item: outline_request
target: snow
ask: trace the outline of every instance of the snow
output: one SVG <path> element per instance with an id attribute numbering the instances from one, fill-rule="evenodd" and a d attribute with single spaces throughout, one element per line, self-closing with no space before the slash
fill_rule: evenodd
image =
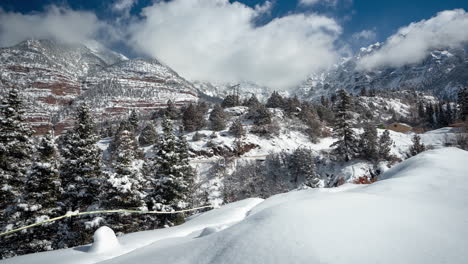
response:
<path id="1" fill-rule="evenodd" d="M 90 248 L 88 252 L 98 254 L 107 252 L 111 250 L 117 250 L 120 246 L 116 236 L 113 230 L 110 228 L 106 226 L 102 226 L 96 230 L 93 236 L 94 241 Z"/>
<path id="2" fill-rule="evenodd" d="M 90 253 L 81 248 L 69 249 L 23 256 L 3 261 L 6 263 L 105 263 L 109 264 L 126 263 L 170 263 L 174 264 L 191 263 L 269 263 L 337 263 L 380 263 L 384 264 L 405 263 L 466 263 L 468 238 L 468 176 L 465 165 L 468 161 L 468 152 L 455 148 L 441 148 L 428 151 L 406 160 L 380 176 L 380 181 L 370 185 L 360 185 L 346 184 L 338 188 L 300 190 L 274 196 L 266 200 L 250 199 L 227 205 L 192 218 L 186 223 L 180 226 L 158 230 L 134 233 L 118 238 L 122 248 L 117 254 Z"/>
<path id="3" fill-rule="evenodd" d="M 96 252 L 90 251 L 93 245 L 87 245 L 79 247 L 26 255 L 0 261 L 0 263 L 28 264 L 32 263 L 41 264 L 59 263 L 64 264 L 85 264 L 98 263 L 108 259 L 114 258 L 135 250 L 139 248 L 143 248 L 158 241 L 170 241 L 182 237 L 196 237 L 200 235 L 206 227 L 212 227 L 216 230 L 221 230 L 229 226 L 231 226 L 244 219 L 251 209 L 264 200 L 256 197 L 223 206 L 217 209 L 214 209 L 203 214 L 192 216 L 190 220 L 182 225 L 174 227 L 150 231 L 146 231 L 128 234 L 118 238 L 120 246 L 117 250 L 112 250 L 104 252 Z"/>

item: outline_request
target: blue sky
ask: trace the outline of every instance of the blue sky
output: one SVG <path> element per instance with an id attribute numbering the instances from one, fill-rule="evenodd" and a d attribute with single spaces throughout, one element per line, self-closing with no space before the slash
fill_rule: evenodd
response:
<path id="1" fill-rule="evenodd" d="M 397 0 L 387 1 L 365 0 L 241 0 L 237 1 L 219 0 L 107 0 L 0 0 L 0 46 L 9 46 L 29 38 L 51 38 L 68 42 L 80 42 L 90 46 L 104 46 L 119 51 L 130 57 L 142 56 L 160 59 L 188 79 L 237 82 L 245 80 L 276 87 L 294 86 L 312 72 L 319 72 L 331 66 L 344 56 L 349 56 L 365 46 L 392 38 L 391 42 L 385 42 L 379 51 L 362 59 L 361 68 L 368 69 L 386 65 L 398 66 L 421 61 L 431 49 L 453 47 L 468 44 L 468 0 Z"/>

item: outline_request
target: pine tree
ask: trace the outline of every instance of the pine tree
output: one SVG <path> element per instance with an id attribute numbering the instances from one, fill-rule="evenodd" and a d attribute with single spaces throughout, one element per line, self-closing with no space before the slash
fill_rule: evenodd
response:
<path id="1" fill-rule="evenodd" d="M 224 108 L 228 108 L 232 107 L 239 106 L 240 99 L 239 96 L 235 95 L 229 95 L 227 96 L 226 96 L 221 104 L 222 107 Z"/>
<path id="2" fill-rule="evenodd" d="M 18 90 L 11 89 L 2 100 L 0 111 L 0 228 L 4 227 L 7 221 L 6 214 L 7 209 L 17 197 L 21 197 L 25 180 L 27 176 L 27 170 L 31 163 L 31 155 L 33 148 L 31 137 L 32 131 L 30 127 L 24 120 L 23 102 Z"/>
<path id="3" fill-rule="evenodd" d="M 186 154 L 179 152 L 185 148 L 183 143 L 174 134 L 172 122 L 164 117 L 162 125 L 163 129 L 163 134 L 160 138 L 157 144 L 155 144 L 153 149 L 154 157 L 152 164 L 154 179 L 153 183 L 154 187 L 153 193 L 148 197 L 150 201 L 148 202 L 151 206 L 153 210 L 168 208 L 177 209 L 183 208 L 187 205 L 189 198 L 188 198 L 191 187 L 188 178 L 192 177 L 187 174 L 187 168 L 188 160 Z"/>
<path id="4" fill-rule="evenodd" d="M 416 155 L 426 150 L 425 144 L 421 143 L 421 139 L 419 135 L 415 134 L 412 139 L 413 145 L 410 147 L 408 156 L 409 155 L 411 157 Z"/>
<path id="5" fill-rule="evenodd" d="M 213 109 L 210 114 L 209 119 L 211 122 L 211 128 L 215 131 L 220 131 L 225 129 L 226 127 L 226 116 L 223 109 L 220 105 L 217 104 Z"/>
<path id="6" fill-rule="evenodd" d="M 183 113 L 183 123 L 185 131 L 190 132 L 196 131 L 202 129 L 206 124 L 205 118 L 204 116 L 205 110 L 201 107 L 197 106 L 193 104 L 190 104 L 185 110 Z"/>
<path id="7" fill-rule="evenodd" d="M 62 201 L 63 205 L 62 212 L 73 211 L 85 211 L 92 206 L 98 205 L 98 199 L 100 192 L 100 187 L 104 180 L 101 174 L 101 151 L 96 144 L 98 140 L 98 136 L 96 135 L 94 122 L 88 105 L 84 103 L 77 110 L 74 127 L 66 132 L 62 137 L 62 142 L 60 150 L 63 158 L 61 169 L 61 175 L 63 190 Z M 70 219 L 63 222 L 63 227 L 61 231 L 64 238 L 61 247 L 74 246 L 90 242 L 92 234 L 83 232 L 83 223 L 86 219 L 86 216 L 77 220 Z"/>
<path id="8" fill-rule="evenodd" d="M 11 212 L 13 228 L 17 228 L 55 217 L 59 215 L 59 208 L 57 203 L 60 196 L 60 185 L 58 157 L 57 149 L 53 138 L 49 133 L 41 140 L 37 150 L 38 156 L 34 162 L 25 184 L 25 191 L 23 196 L 19 198 L 17 203 L 11 208 Z M 15 249 L 10 252 L 19 255 L 49 250 L 53 249 L 55 246 L 53 242 L 59 239 L 57 235 L 57 225 L 54 223 L 49 223 L 37 227 L 33 229 L 26 230 L 21 233 L 14 233 L 6 238 L 11 249 Z"/>
<path id="9" fill-rule="evenodd" d="M 245 134 L 245 130 L 240 119 L 236 119 L 232 124 L 229 129 L 229 132 L 233 134 L 236 138 L 240 138 L 244 136 Z"/>
<path id="10" fill-rule="evenodd" d="M 150 123 L 146 125 L 142 131 L 139 137 L 139 143 L 142 147 L 155 144 L 157 142 L 158 136 L 155 126 L 151 123 Z"/>
<path id="11" fill-rule="evenodd" d="M 278 92 L 274 91 L 268 99 L 266 105 L 267 108 L 283 108 L 285 103 L 285 101 L 284 99 Z"/>
<path id="12" fill-rule="evenodd" d="M 144 206 L 143 199 L 143 189 L 144 181 L 134 163 L 139 154 L 135 151 L 135 144 L 133 133 L 125 129 L 121 134 L 120 144 L 115 151 L 115 158 L 112 164 L 114 171 L 107 180 L 103 201 L 103 206 L 108 209 L 140 209 Z M 137 231 L 140 224 L 140 218 L 124 214 L 114 214 L 106 217 L 106 224 L 110 225 L 113 230 L 124 233 Z"/>
<path id="13" fill-rule="evenodd" d="M 272 121 L 272 115 L 267 107 L 266 107 L 262 104 L 260 104 L 255 107 L 250 107 L 248 112 L 247 114 L 247 118 L 253 120 L 254 124 L 258 126 L 269 125 Z"/>
<path id="14" fill-rule="evenodd" d="M 311 150 L 304 148 L 297 148 L 291 155 L 289 162 L 289 166 L 292 178 L 292 182 L 297 186 L 302 183 L 307 186 L 314 188 L 319 186 L 320 179 L 316 173 L 315 168 L 315 162 L 313 154 Z"/>
<path id="15" fill-rule="evenodd" d="M 378 136 L 376 127 L 369 123 L 365 125 L 363 134 L 361 134 L 359 142 L 359 148 L 360 156 L 365 159 L 373 161 L 378 159 L 379 155 L 378 154 L 378 150 L 377 146 Z"/>
<path id="16" fill-rule="evenodd" d="M 248 107 L 254 107 L 261 103 L 259 101 L 255 95 L 256 94 L 252 94 L 250 98 L 243 104 Z"/>
<path id="17" fill-rule="evenodd" d="M 337 109 L 335 125 L 333 132 L 333 135 L 339 139 L 330 146 L 334 148 L 333 152 L 341 159 L 345 161 L 349 161 L 356 156 L 357 151 L 357 142 L 355 134 L 352 128 L 350 112 L 352 102 L 350 96 L 343 90 L 339 90 L 339 97 L 340 101 L 338 102 Z"/>
<path id="18" fill-rule="evenodd" d="M 391 146 L 393 145 L 393 141 L 390 136 L 390 132 L 387 130 L 386 129 L 380 137 L 378 143 L 378 150 L 379 158 L 384 160 L 388 160 L 390 157 Z"/>
<path id="19" fill-rule="evenodd" d="M 462 121 L 468 121 L 468 88 L 462 88 L 458 93 L 458 98 L 459 112 L 459 116 Z"/>
<path id="20" fill-rule="evenodd" d="M 131 126 L 134 129 L 131 131 L 136 132 L 137 132 L 139 123 L 139 120 L 137 112 L 134 110 L 132 110 L 129 116 L 128 121 Z"/>

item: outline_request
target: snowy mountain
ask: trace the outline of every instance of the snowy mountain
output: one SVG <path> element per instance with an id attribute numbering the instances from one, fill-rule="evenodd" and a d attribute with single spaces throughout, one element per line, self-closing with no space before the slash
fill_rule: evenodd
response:
<path id="1" fill-rule="evenodd" d="M 0 92 L 4 92 L 7 88 L 14 87 L 22 90 L 28 101 L 28 120 L 34 124 L 36 131 L 47 131 L 51 126 L 51 121 L 59 122 L 58 127 L 63 126 L 59 123 L 66 118 L 63 114 L 53 118 L 59 112 L 66 111 L 71 105 L 83 100 L 98 104 L 94 108 L 99 112 L 111 114 L 127 113 L 129 108 L 140 107 L 146 109 L 155 109 L 170 99 L 179 103 L 198 100 L 195 88 L 188 82 L 171 69 L 156 60 L 128 59 L 122 55 L 101 47 L 89 47 L 79 44 L 66 44 L 48 40 L 28 40 L 11 47 L 0 49 Z"/>
<path id="2" fill-rule="evenodd" d="M 366 48 L 362 48 L 354 57 L 345 58 L 331 69 L 327 71 L 312 74 L 296 89 L 296 93 L 302 98 L 307 98 L 316 100 L 322 96 L 330 96 L 340 89 L 344 89 L 353 94 L 358 94 L 363 87 L 368 90 L 413 89 L 429 92 L 441 98 L 454 98 L 459 88 L 468 85 L 468 54 L 467 49 L 457 48 L 442 50 L 432 50 L 430 53 L 421 63 L 394 68 L 395 67 L 385 67 L 368 71 L 358 69 L 358 63 L 364 57 L 375 52 L 381 48 L 382 44 L 376 43 Z"/>
<path id="3" fill-rule="evenodd" d="M 217 100 L 221 100 L 228 95 L 233 94 L 238 88 L 241 99 L 248 99 L 253 94 L 261 101 L 265 102 L 274 90 L 269 87 L 260 85 L 253 82 L 244 81 L 236 83 L 224 83 L 220 82 L 218 83 L 199 81 L 193 81 L 194 86 L 199 90 L 199 92 L 207 98 L 215 101 Z M 280 91 L 282 95 L 288 95 L 288 91 Z"/>
<path id="4" fill-rule="evenodd" d="M 380 176 L 381 181 L 371 185 L 354 185 L 348 184 L 332 189 L 311 189 L 280 194 L 266 199 L 249 199 L 230 204 L 191 218 L 187 223 L 176 227 L 129 234 L 118 238 L 118 243 L 112 243 L 115 239 L 112 233 L 102 229 L 95 234 L 95 244 L 75 248 L 15 257 L 1 262 L 15 264 L 28 263 L 197 263 L 362 263 L 464 263 L 468 256 L 465 249 L 468 230 L 466 223 L 468 216 L 467 175 L 463 166 L 468 160 L 468 152 L 453 148 L 443 148 L 426 152 L 403 162 Z"/>

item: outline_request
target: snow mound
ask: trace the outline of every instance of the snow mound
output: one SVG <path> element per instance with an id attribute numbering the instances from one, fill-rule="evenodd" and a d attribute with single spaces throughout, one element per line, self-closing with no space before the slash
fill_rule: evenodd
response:
<path id="1" fill-rule="evenodd" d="M 106 226 L 102 226 L 96 230 L 93 236 L 94 243 L 93 243 L 88 252 L 91 253 L 102 253 L 117 249 L 120 246 L 116 236 L 113 230 L 110 228 Z"/>

